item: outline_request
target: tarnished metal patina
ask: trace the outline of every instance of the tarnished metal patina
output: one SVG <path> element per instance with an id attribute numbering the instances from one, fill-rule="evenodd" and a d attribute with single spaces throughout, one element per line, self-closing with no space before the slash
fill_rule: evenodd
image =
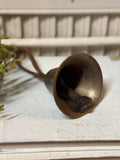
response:
<path id="1" fill-rule="evenodd" d="M 18 65 L 24 70 L 28 72 L 36 77 L 40 79 L 44 82 L 46 86 L 53 95 L 56 103 L 60 110 L 65 114 L 73 118 L 78 118 L 92 111 L 96 106 L 99 102 L 103 87 L 103 79 L 101 70 L 99 65 L 95 59 L 91 56 L 88 54 L 83 53 L 73 54 L 63 61 L 59 68 L 56 68 L 51 70 L 46 74 L 43 73 L 40 69 L 31 53 L 30 53 L 24 49 L 22 49 L 17 52 L 18 56 L 20 56 L 20 53 L 24 52 L 25 53 L 29 56 L 32 63 L 37 73 L 29 70 L 22 66 L 21 62 L 17 62 Z"/>
<path id="2" fill-rule="evenodd" d="M 59 68 L 53 69 L 49 71 L 46 75 L 45 82 L 47 88 L 53 93 L 55 101 L 60 110 L 65 114 L 73 118 L 78 118 L 92 111 L 98 103 L 99 102 L 103 87 L 103 79 L 101 70 L 99 65 L 95 59 L 91 56 L 87 54 L 81 53 L 77 53 L 79 54 L 73 54 L 63 61 Z M 65 83 L 66 84 L 79 95 L 81 96 L 83 101 L 87 101 L 89 100 L 89 97 L 92 101 L 93 102 L 89 101 L 88 105 L 84 110 L 85 102 L 82 107 L 81 105 L 81 111 L 76 109 L 77 105 L 77 104 L 70 102 L 72 101 L 68 99 L 66 94 L 66 98 L 62 97 L 60 91 L 61 93 L 60 79 L 63 79 Z"/>

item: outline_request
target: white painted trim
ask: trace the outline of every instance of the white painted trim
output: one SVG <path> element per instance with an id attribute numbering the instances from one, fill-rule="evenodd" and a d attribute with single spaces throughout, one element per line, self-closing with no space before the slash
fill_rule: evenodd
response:
<path id="1" fill-rule="evenodd" d="M 39 143 L 28 143 L 4 144 L 1 145 L 0 160 L 12 160 L 16 159 L 23 160 L 27 159 L 28 160 L 32 160 L 35 158 L 36 160 L 43 159 L 51 159 L 70 158 L 98 158 L 112 157 L 116 158 L 120 157 L 120 142 L 108 141 L 110 142 L 101 142 L 97 141 L 99 142 L 49 142 L 43 143 L 45 142 Z"/>
<path id="2" fill-rule="evenodd" d="M 35 38 L 27 39 L 28 38 L 24 39 L 8 39 L 2 40 L 3 45 L 4 44 L 11 45 L 21 46 L 34 47 L 68 47 L 85 46 L 107 46 L 116 45 L 120 45 L 120 37 L 86 37 L 82 38 L 39 38 L 33 39 Z"/>
<path id="3" fill-rule="evenodd" d="M 68 158 L 66 159 L 71 158 L 99 158 L 97 159 L 102 158 L 107 158 L 114 157 L 114 159 L 119 157 L 120 159 L 120 150 L 116 150 L 110 151 L 112 150 L 108 150 L 106 151 L 103 150 L 99 151 L 66 151 L 68 152 L 64 151 L 58 151 L 54 152 L 50 151 L 42 152 L 34 152 L 22 153 L 24 152 L 20 153 L 16 152 L 17 153 L 1 153 L 0 156 L 0 160 L 18 160 L 16 159 L 23 160 L 31 160 L 36 159 L 34 160 L 49 159 L 59 159 Z"/>
<path id="4" fill-rule="evenodd" d="M 0 0 L 0 9 L 5 9 L 3 8 L 10 9 L 62 9 L 60 8 L 65 9 L 89 9 L 93 8 L 97 9 L 104 8 L 120 8 L 120 1 L 118 0 L 87 0 L 30 0 L 32 1 L 26 0 L 27 1 L 21 0 Z"/>
<path id="5" fill-rule="evenodd" d="M 0 14 L 3 15 L 9 15 L 7 14 L 14 15 L 69 15 L 84 14 L 84 15 L 89 14 L 119 14 L 120 12 L 120 8 L 118 9 L 106 9 L 102 8 L 104 9 L 53 9 L 55 10 L 51 9 L 40 9 L 42 10 L 38 9 L 0 9 Z"/>
<path id="6" fill-rule="evenodd" d="M 30 149 L 34 151 L 35 151 L 35 149 L 39 151 L 66 151 L 81 150 L 79 151 L 90 150 L 120 150 L 120 141 L 53 141 L 47 142 L 49 141 L 44 142 L 45 141 L 41 142 L 17 142 L 5 143 L 1 143 L 1 152 L 4 153 L 9 152 L 13 153 L 17 151 L 20 152 L 23 150 L 26 152 L 30 152 Z"/>

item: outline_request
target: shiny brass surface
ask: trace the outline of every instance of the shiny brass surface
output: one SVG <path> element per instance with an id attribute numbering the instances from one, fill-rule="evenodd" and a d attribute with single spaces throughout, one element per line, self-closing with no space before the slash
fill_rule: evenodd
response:
<path id="1" fill-rule="evenodd" d="M 60 67 L 49 71 L 46 75 L 45 82 L 47 88 L 53 93 L 55 101 L 60 110 L 65 114 L 73 118 L 78 118 L 92 111 L 98 103 L 102 92 L 103 86 L 103 79 L 101 70 L 99 65 L 95 59 L 91 56 L 87 54 L 83 53 L 77 53 L 79 54 L 74 54 L 70 56 L 66 59 L 63 62 L 60 66 Z M 71 105 L 69 101 L 62 98 L 59 93 L 60 91 L 60 84 L 59 82 L 61 78 L 64 80 L 67 85 L 79 95 L 84 97 L 86 96 L 92 99 L 92 104 L 87 110 L 83 110 L 82 112 L 76 110 L 75 107 L 76 106 Z"/>

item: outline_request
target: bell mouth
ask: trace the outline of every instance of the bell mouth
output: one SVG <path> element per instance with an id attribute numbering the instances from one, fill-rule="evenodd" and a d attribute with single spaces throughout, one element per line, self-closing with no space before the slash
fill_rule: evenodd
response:
<path id="1" fill-rule="evenodd" d="M 55 96 L 55 101 L 60 110 L 67 115 L 73 118 L 77 118 L 82 116 L 87 113 L 93 110 L 98 102 L 101 94 L 102 93 L 103 83 L 102 73 L 100 68 L 98 64 L 95 59 L 91 56 L 87 54 L 82 53 L 78 53 L 70 56 L 64 61 L 63 62 L 58 69 L 55 75 L 53 88 L 54 98 Z M 76 103 L 71 103 L 71 101 L 67 98 L 66 89 L 65 87 L 61 85 L 61 79 L 65 84 L 65 85 L 76 92 L 78 95 L 83 97 L 83 100 L 84 98 L 86 102 L 83 104 L 87 103 L 87 102 L 90 98 L 92 101 L 92 105 L 88 106 L 87 105 L 87 109 L 82 108 L 82 111 L 76 109 Z M 88 97 L 89 99 L 85 99 L 85 97 Z M 62 96 L 61 94 L 62 92 Z"/>

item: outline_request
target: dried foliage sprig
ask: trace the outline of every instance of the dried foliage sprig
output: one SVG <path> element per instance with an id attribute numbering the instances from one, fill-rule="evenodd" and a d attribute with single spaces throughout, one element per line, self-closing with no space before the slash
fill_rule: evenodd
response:
<path id="1" fill-rule="evenodd" d="M 0 111 L 3 111 L 4 109 L 4 105 L 0 105 Z"/>
<path id="2" fill-rule="evenodd" d="M 12 69 L 16 68 L 15 63 L 16 61 L 20 61 L 24 59 L 21 58 L 17 59 L 16 56 L 15 52 L 18 50 L 18 47 L 17 47 L 13 45 L 6 45 L 1 43 L 2 39 L 6 39 L 10 38 L 4 35 L 1 37 L 0 38 L 0 72 L 4 73 L 2 72 L 8 72 L 9 67 L 10 68 L 14 68 Z"/>
<path id="3" fill-rule="evenodd" d="M 15 63 L 16 61 L 20 61 L 24 59 L 20 58 L 17 59 L 16 56 L 16 54 L 15 54 L 18 49 L 19 48 L 13 45 L 6 45 L 1 43 L 2 39 L 6 39 L 10 38 L 4 35 L 1 37 L 0 38 L 0 73 L 1 73 L 8 72 L 9 68 L 13 68 L 14 69 L 16 68 Z M 4 105 L 0 105 L 0 111 L 4 110 Z M 2 75 L 0 74 L 0 78 L 2 78 Z"/>

